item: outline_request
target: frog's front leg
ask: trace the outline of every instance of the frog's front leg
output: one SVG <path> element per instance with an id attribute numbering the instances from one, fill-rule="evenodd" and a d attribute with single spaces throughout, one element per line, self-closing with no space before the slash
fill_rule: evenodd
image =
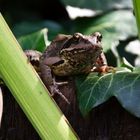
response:
<path id="1" fill-rule="evenodd" d="M 54 77 L 51 70 L 51 68 L 43 63 L 40 63 L 41 78 L 43 82 L 50 92 L 52 97 L 53 96 L 56 94 L 60 95 L 69 105 L 70 103 L 66 97 L 61 93 L 58 87 L 61 83 L 57 83 L 55 79 L 55 75 Z"/>
<path id="2" fill-rule="evenodd" d="M 34 50 L 25 50 L 24 52 L 28 59 L 28 60 L 33 66 L 40 76 L 40 71 L 39 64 L 40 58 L 42 54 L 41 52 Z"/>
<path id="3" fill-rule="evenodd" d="M 63 85 L 67 83 L 62 82 L 64 83 L 59 82 L 61 83 L 57 83 L 55 80 L 55 77 L 52 75 L 51 68 L 45 64 L 44 63 L 43 59 L 42 61 L 41 58 L 42 54 L 40 52 L 33 50 L 27 50 L 25 51 L 24 51 L 29 61 L 34 67 L 36 71 L 37 71 L 41 78 L 43 82 L 50 92 L 52 96 L 56 94 L 58 94 L 68 103 L 69 103 L 68 99 L 59 91 L 58 87 L 59 85 Z M 50 63 L 50 60 L 46 60 L 49 61 Z"/>
<path id="4" fill-rule="evenodd" d="M 104 53 L 102 52 L 99 57 L 98 57 L 96 61 L 95 66 L 92 70 L 92 71 L 102 73 L 110 72 L 114 71 L 114 68 L 110 66 L 108 66 L 106 58 Z"/>

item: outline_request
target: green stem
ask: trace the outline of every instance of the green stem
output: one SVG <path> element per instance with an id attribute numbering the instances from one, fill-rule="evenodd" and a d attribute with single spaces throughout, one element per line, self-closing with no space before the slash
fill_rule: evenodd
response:
<path id="1" fill-rule="evenodd" d="M 139 37 L 140 39 L 140 0 L 133 0 L 133 3 L 135 15 L 137 23 L 138 31 Z"/>
<path id="2" fill-rule="evenodd" d="M 1 14 L 0 15 L 0 71 L 1 77 L 7 86 L 10 90 L 12 94 L 15 98 L 32 124 L 43 140 L 76 140 L 77 138 L 73 130 L 67 122 L 66 119 L 50 97 L 45 87 L 41 81 L 39 77 L 33 68 L 30 64 L 27 58 L 23 52 L 21 48 L 6 23 Z"/>

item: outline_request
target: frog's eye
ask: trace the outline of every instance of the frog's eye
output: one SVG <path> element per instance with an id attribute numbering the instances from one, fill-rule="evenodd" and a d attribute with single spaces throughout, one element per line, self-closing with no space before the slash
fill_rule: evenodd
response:
<path id="1" fill-rule="evenodd" d="M 97 40 L 100 41 L 102 40 L 102 34 L 100 32 L 96 32 L 91 35 L 97 37 Z"/>
<path id="2" fill-rule="evenodd" d="M 77 40 L 83 35 L 80 33 L 75 33 L 73 36 L 74 39 Z"/>
<path id="3" fill-rule="evenodd" d="M 99 33 L 97 37 L 97 38 L 100 42 L 102 39 L 102 34 Z"/>

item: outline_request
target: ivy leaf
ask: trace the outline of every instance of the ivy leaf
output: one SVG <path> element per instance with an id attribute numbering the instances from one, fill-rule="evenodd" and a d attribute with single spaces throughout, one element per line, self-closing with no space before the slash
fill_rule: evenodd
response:
<path id="1" fill-rule="evenodd" d="M 127 59 L 123 57 L 122 60 L 122 62 L 121 67 L 125 67 L 131 70 L 132 72 L 135 68 L 126 60 Z"/>
<path id="2" fill-rule="evenodd" d="M 48 29 L 47 31 L 46 27 L 45 29 L 43 29 L 37 32 L 24 36 L 20 37 L 18 40 L 23 49 L 25 50 L 29 49 L 41 51 L 42 52 L 49 43 L 47 36 Z"/>
<path id="3" fill-rule="evenodd" d="M 18 24 L 15 25 L 12 30 L 17 37 L 20 37 L 25 35 L 30 34 L 34 32 L 36 32 L 44 28 L 47 28 L 48 30 L 48 34 L 49 40 L 51 40 L 59 33 L 65 32 L 65 31 L 61 24 L 53 21 L 47 20 L 46 21 L 30 22 L 22 22 Z"/>
<path id="4" fill-rule="evenodd" d="M 97 31 L 102 33 L 103 37 L 103 42 L 102 40 L 103 47 L 105 52 L 109 50 L 112 46 L 116 46 L 119 42 L 119 40 L 125 40 L 131 37 L 137 36 L 137 28 L 134 15 L 133 15 L 132 11 L 126 10 L 120 10 L 118 11 L 114 11 L 99 17 L 95 18 L 88 18 L 82 19 L 84 18 L 80 18 L 76 20 L 75 21 L 75 30 L 78 31 L 82 32 L 84 34 L 90 34 Z"/>
<path id="5" fill-rule="evenodd" d="M 134 65 L 138 67 L 139 65 L 140 67 L 140 41 L 138 40 L 134 40 L 130 42 L 129 43 L 126 47 L 125 49 L 127 53 L 128 52 L 130 54 L 135 56 L 134 60 L 132 61 L 134 61 Z M 129 58 L 132 60 L 130 57 L 130 56 L 129 54 Z"/>
<path id="6" fill-rule="evenodd" d="M 79 1 L 72 0 L 61 0 L 64 5 L 69 5 L 77 7 L 90 9 L 104 11 L 109 10 L 115 8 L 132 8 L 132 1 L 130 0 L 125 1 L 127 0 L 116 0 L 118 1 L 114 0 L 108 0 L 110 1 L 106 0 L 99 0 L 101 1 L 97 0 L 77 0 Z"/>
<path id="7" fill-rule="evenodd" d="M 140 79 L 140 71 L 131 72 L 124 70 L 123 71 L 119 71 L 115 73 L 110 73 L 100 76 L 96 73 L 92 73 L 87 76 L 80 76 L 76 78 L 76 82 L 78 93 L 79 106 L 81 111 L 83 115 L 87 115 L 89 111 L 90 111 L 95 107 L 105 102 L 111 97 L 115 96 L 122 106 L 124 108 L 134 115 L 138 117 L 140 117 L 140 85 L 139 87 Z"/>

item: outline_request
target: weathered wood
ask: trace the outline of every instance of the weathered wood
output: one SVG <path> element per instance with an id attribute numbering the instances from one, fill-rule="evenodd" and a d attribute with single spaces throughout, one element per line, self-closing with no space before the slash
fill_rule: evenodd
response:
<path id="1" fill-rule="evenodd" d="M 61 87 L 61 90 L 69 100 L 72 103 L 69 105 L 60 97 L 56 95 L 54 98 L 77 133 L 81 139 L 82 140 L 139 140 L 140 138 L 140 119 L 137 118 L 132 115 L 123 109 L 117 101 L 117 100 L 113 98 L 111 99 L 107 102 L 97 107 L 85 118 L 83 118 L 78 108 L 75 91 L 74 84 L 75 83 L 71 80 L 68 85 Z M 0 130 L 0 140 L 38 140 L 40 139 L 38 135 L 16 102 L 10 93 L 6 88 L 2 88 L 4 89 L 3 99 L 4 97 L 4 110 L 2 122 L 2 126 Z"/>
<path id="2" fill-rule="evenodd" d="M 38 140 L 40 139 L 38 135 L 30 123 L 21 109 L 9 91 L 6 87 L 3 87 L 3 107 L 4 105 L 3 111 L 2 122 L 0 132 L 0 140 Z"/>

